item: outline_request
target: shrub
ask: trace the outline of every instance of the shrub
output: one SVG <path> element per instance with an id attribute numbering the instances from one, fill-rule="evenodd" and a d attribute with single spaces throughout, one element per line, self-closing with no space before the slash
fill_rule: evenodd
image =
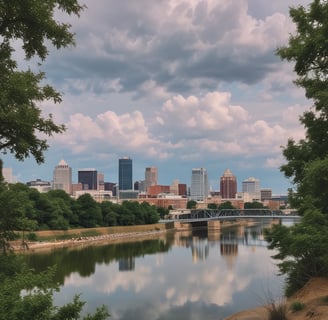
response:
<path id="1" fill-rule="evenodd" d="M 277 304 L 273 302 L 272 302 L 266 307 L 268 312 L 268 320 L 287 320 L 287 308 L 286 303 L 279 303 Z"/>
<path id="2" fill-rule="evenodd" d="M 328 304 L 328 294 L 326 297 L 325 295 L 322 299 L 322 301 L 324 304 Z"/>
<path id="3" fill-rule="evenodd" d="M 30 241 L 37 241 L 37 237 L 36 233 L 32 232 L 31 232 L 27 234 L 27 239 Z"/>
<path id="4" fill-rule="evenodd" d="M 290 309 L 293 311 L 291 312 L 295 312 L 303 310 L 305 306 L 305 304 L 299 301 L 295 301 L 291 304 Z"/>

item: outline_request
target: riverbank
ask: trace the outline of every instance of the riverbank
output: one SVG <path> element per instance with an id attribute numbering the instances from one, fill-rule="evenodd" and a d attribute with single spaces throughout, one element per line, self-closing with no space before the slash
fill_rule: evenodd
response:
<path id="1" fill-rule="evenodd" d="M 160 230 L 158 231 L 139 232 L 127 233 L 119 233 L 108 235 L 104 235 L 88 237 L 79 237 L 66 240 L 44 241 L 34 242 L 30 242 L 32 241 L 26 243 L 27 246 L 22 246 L 21 242 L 13 244 L 11 248 L 15 251 L 19 251 L 32 252 L 43 250 L 48 250 L 56 248 L 69 247 L 74 247 L 84 245 L 94 245 L 107 243 L 132 241 L 139 240 L 143 240 L 149 238 L 151 238 L 167 232 L 164 230 Z"/>
<path id="2" fill-rule="evenodd" d="M 284 303 L 286 307 L 286 319 L 291 320 L 328 320 L 328 278 L 313 278 L 300 290 L 291 297 L 284 301 L 280 301 L 280 303 Z M 270 305 L 266 306 L 262 306 L 254 309 L 243 311 L 224 319 L 226 320 L 263 320 L 268 319 Z M 296 304 L 304 306 L 300 311 L 293 311 L 294 307 Z"/>
<path id="3" fill-rule="evenodd" d="M 63 247 L 74 247 L 81 246 L 102 244 L 106 243 L 123 242 L 148 239 L 149 238 L 158 237 L 163 234 L 165 234 L 168 230 L 164 224 L 156 224 L 152 225 L 107 227 L 84 229 L 72 229 L 64 231 L 54 230 L 40 231 L 34 232 L 38 241 L 25 241 L 25 245 L 22 245 L 22 240 L 12 241 L 10 244 L 12 249 L 17 252 L 23 252 L 27 253 L 32 252 L 50 250 Z"/>
<path id="4" fill-rule="evenodd" d="M 22 239 L 10 243 L 12 250 L 22 252 L 34 252 L 40 250 L 46 250 L 63 247 L 70 247 L 82 245 L 92 245 L 101 243 L 122 242 L 133 241 L 137 239 L 141 240 L 160 235 L 170 231 L 190 231 L 191 227 L 181 227 L 176 228 L 174 223 L 155 223 L 157 224 L 145 225 L 117 226 L 109 227 L 87 228 L 63 230 L 46 230 L 34 232 L 37 241 L 27 241 L 26 239 L 23 246 Z M 219 226 L 222 228 L 229 228 L 242 225 L 241 222 L 232 222 L 226 221 Z"/>

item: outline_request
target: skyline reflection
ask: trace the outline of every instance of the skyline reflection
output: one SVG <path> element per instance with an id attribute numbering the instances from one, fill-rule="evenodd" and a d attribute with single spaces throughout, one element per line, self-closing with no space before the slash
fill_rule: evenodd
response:
<path id="1" fill-rule="evenodd" d="M 112 320 L 192 319 L 198 316 L 204 320 L 221 319 L 237 311 L 262 304 L 258 298 L 269 290 L 274 296 L 281 297 L 283 278 L 276 276 L 277 269 L 270 257 L 272 253 L 262 244 L 263 226 L 248 228 L 232 228 L 210 237 L 206 229 L 183 232 L 170 233 L 160 239 L 121 244 L 110 244 L 75 250 L 73 255 L 68 249 L 49 253 L 41 259 L 42 254 L 29 255 L 30 265 L 37 265 L 39 261 L 53 261 L 53 254 L 59 263 L 58 270 L 62 284 L 60 291 L 55 297 L 55 302 L 60 305 L 78 293 L 82 293 L 82 299 L 88 302 L 86 312 L 92 312 L 98 306 L 102 304 L 108 305 Z M 89 263 L 88 273 L 83 272 L 85 263 Z M 71 265 L 73 256 L 77 261 Z"/>

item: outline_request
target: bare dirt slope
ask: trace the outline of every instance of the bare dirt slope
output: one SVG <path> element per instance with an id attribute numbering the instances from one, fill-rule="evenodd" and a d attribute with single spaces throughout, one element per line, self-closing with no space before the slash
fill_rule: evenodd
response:
<path id="1" fill-rule="evenodd" d="M 313 278 L 300 290 L 290 298 L 286 300 L 287 312 L 287 320 L 328 320 L 328 278 Z M 262 307 L 254 309 L 243 311 L 225 319 L 227 320 L 264 320 L 268 319 L 268 311 L 266 307 Z M 289 308 L 295 301 L 304 303 L 304 308 L 300 311 L 294 312 Z"/>

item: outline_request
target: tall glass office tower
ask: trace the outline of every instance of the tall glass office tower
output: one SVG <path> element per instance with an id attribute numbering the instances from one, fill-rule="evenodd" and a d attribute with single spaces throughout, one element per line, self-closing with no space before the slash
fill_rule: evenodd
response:
<path id="1" fill-rule="evenodd" d="M 119 190 L 133 190 L 133 186 L 132 169 L 132 159 L 131 159 L 127 157 L 124 157 L 119 159 Z"/>
<path id="2" fill-rule="evenodd" d="M 190 198 L 191 200 L 200 201 L 205 201 L 207 198 L 209 194 L 209 186 L 208 181 L 207 170 L 204 168 L 196 168 L 192 169 L 191 183 L 190 192 Z"/>
<path id="3" fill-rule="evenodd" d="M 85 190 L 97 190 L 98 186 L 98 173 L 96 169 L 92 168 L 87 168 L 83 169 L 79 169 L 78 172 L 78 182 L 82 184 L 82 189 Z"/>

